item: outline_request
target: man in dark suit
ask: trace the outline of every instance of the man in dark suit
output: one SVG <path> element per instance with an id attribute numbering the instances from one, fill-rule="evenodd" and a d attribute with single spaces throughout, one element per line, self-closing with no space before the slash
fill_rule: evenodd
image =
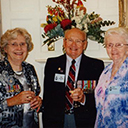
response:
<path id="1" fill-rule="evenodd" d="M 98 81 L 100 75 L 104 67 L 103 61 L 96 59 L 88 57 L 82 53 L 87 47 L 86 33 L 85 33 L 79 29 L 75 28 L 72 29 L 68 30 L 67 30 L 65 34 L 65 37 L 63 41 L 63 45 L 65 49 L 66 53 L 66 54 L 53 58 L 49 58 L 46 63 L 45 69 L 44 84 L 44 91 L 43 102 L 44 106 L 43 119 L 43 124 L 44 128 L 75 128 L 93 128 L 94 126 L 96 114 L 94 95 L 94 92 L 90 93 L 84 93 L 82 89 L 75 87 L 75 91 L 74 93 L 70 95 L 70 97 L 76 104 L 77 102 L 77 107 L 73 107 L 68 111 L 66 111 L 66 97 L 66 89 L 68 79 L 68 75 L 72 59 L 73 60 L 75 60 L 75 81 L 82 80 L 94 80 Z"/>

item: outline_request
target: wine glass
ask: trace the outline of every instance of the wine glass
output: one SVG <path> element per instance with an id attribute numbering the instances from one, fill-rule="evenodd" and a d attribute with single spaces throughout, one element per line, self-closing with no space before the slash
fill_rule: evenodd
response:
<path id="1" fill-rule="evenodd" d="M 25 87 L 24 86 L 24 91 L 32 91 L 32 87 L 30 83 L 27 83 Z M 33 109 L 30 107 L 30 103 L 26 103 L 24 104 L 25 106 L 25 111 L 31 111 Z M 32 99 L 32 97 L 30 95 L 28 98 Z"/>
<path id="2" fill-rule="evenodd" d="M 73 86 L 75 87 L 70 91 L 71 94 L 75 93 L 75 89 L 79 87 L 76 86 L 76 81 L 75 81 Z M 80 107 L 80 106 L 78 101 L 74 101 L 73 104 L 74 109 L 75 108 Z"/>

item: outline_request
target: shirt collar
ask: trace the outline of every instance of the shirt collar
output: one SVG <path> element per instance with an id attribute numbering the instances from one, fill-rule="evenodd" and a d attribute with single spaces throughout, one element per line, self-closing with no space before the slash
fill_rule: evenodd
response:
<path id="1" fill-rule="evenodd" d="M 82 54 L 74 60 L 76 61 L 75 65 L 77 66 L 80 62 L 82 55 Z M 67 60 L 68 63 L 71 64 L 71 62 L 73 59 L 66 54 Z"/>

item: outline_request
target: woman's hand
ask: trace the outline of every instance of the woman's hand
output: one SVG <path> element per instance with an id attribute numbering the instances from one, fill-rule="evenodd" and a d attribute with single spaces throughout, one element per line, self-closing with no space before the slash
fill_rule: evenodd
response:
<path id="1" fill-rule="evenodd" d="M 37 107 L 37 113 L 39 111 L 42 104 L 42 99 L 38 96 L 36 96 L 31 100 L 30 105 L 32 109 L 36 109 Z"/>
<path id="2" fill-rule="evenodd" d="M 26 103 L 28 103 L 35 97 L 35 93 L 32 91 L 24 91 L 20 92 L 17 96 L 16 94 L 15 96 L 8 99 L 7 100 L 7 105 L 10 106 L 18 105 Z"/>

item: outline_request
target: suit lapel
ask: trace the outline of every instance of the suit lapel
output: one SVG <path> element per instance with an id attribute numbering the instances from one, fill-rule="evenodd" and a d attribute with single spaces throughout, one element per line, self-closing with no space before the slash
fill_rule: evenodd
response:
<path id="1" fill-rule="evenodd" d="M 64 54 L 60 59 L 59 61 L 58 70 L 60 74 L 65 74 L 66 64 L 66 55 Z"/>
<path id="2" fill-rule="evenodd" d="M 86 68 L 88 64 L 86 56 L 83 54 L 82 55 L 82 56 L 79 69 L 77 80 L 82 80 L 84 78 L 85 79 L 87 74 L 87 70 L 89 69 Z"/>

